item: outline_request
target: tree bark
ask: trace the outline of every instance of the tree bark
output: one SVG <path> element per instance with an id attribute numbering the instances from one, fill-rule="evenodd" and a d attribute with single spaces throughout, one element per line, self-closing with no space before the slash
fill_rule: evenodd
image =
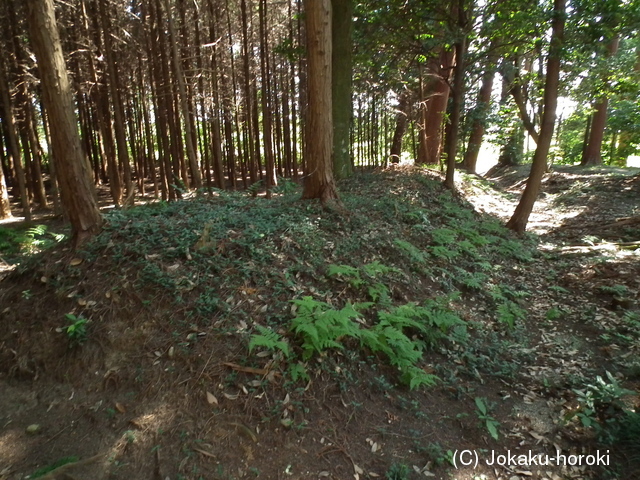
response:
<path id="1" fill-rule="evenodd" d="M 446 136 L 445 149 L 447 164 L 444 186 L 451 190 L 455 190 L 455 185 L 454 180 L 458 138 L 458 134 L 462 105 L 464 98 L 464 81 L 465 61 L 467 45 L 467 36 L 463 33 L 466 28 L 467 18 L 467 14 L 464 0 L 458 0 L 458 7 L 457 12 L 461 38 L 455 45 L 456 58 L 454 72 L 454 80 L 453 87 L 449 134 Z"/>
<path id="2" fill-rule="evenodd" d="M 332 18 L 332 77 L 334 138 L 333 145 L 333 162 L 334 174 L 337 179 L 346 178 L 352 174 L 352 165 L 350 153 L 350 132 L 352 112 L 352 72 L 353 68 L 352 55 L 352 38 L 354 5 L 352 0 L 332 0 L 333 13 Z"/>
<path id="3" fill-rule="evenodd" d="M 267 5 L 266 0 L 260 0 L 258 5 L 259 13 L 260 59 L 261 83 L 261 97 L 263 136 L 266 174 L 265 181 L 266 194 L 267 198 L 271 198 L 271 188 L 277 184 L 275 172 L 274 152 L 272 138 L 272 114 L 273 106 L 271 100 L 271 75 L 269 63 L 267 27 Z"/>
<path id="4" fill-rule="evenodd" d="M 0 55 L 0 102 L 3 108 L 3 124 L 4 122 L 7 135 L 7 150 L 13 159 L 14 175 L 18 185 L 18 193 L 20 197 L 23 214 L 25 221 L 29 222 L 31 219 L 31 210 L 27 192 L 25 175 L 20 154 L 20 149 L 17 136 L 11 102 L 8 79 L 7 79 L 3 60 Z"/>
<path id="5" fill-rule="evenodd" d="M 49 118 L 52 146 L 57 163 L 62 201 L 71 222 L 73 246 L 77 247 L 100 229 L 102 221 L 83 154 L 75 114 L 71 91 L 56 23 L 53 0 L 28 0 L 28 21 L 30 37 L 37 61 L 42 83 L 44 104 Z"/>
<path id="6" fill-rule="evenodd" d="M 11 218 L 12 214 L 11 209 L 3 167 L 1 160 L 0 161 L 0 220 L 5 219 Z M 2 138 L 2 134 L 0 130 L 0 153 L 3 160 L 4 158 L 4 152 Z"/>
<path id="7" fill-rule="evenodd" d="M 471 131 L 466 152 L 464 156 L 463 167 L 467 172 L 475 174 L 477 169 L 477 164 L 479 152 L 482 145 L 486 127 L 487 117 L 490 111 L 491 103 L 491 96 L 493 88 L 495 76 L 495 64 L 497 60 L 497 55 L 490 53 L 486 67 L 482 77 L 482 81 L 480 89 L 478 93 L 477 102 L 472 115 L 472 122 Z M 494 52 L 494 43 L 489 48 L 490 52 Z"/>
<path id="8" fill-rule="evenodd" d="M 246 0 L 241 0 L 242 45 L 243 45 L 243 70 L 244 116 L 247 127 L 247 146 L 246 153 L 248 160 L 248 167 L 251 185 L 258 181 L 258 174 L 257 159 L 255 155 L 254 143 L 260 141 L 254 137 L 253 119 L 252 115 L 253 109 L 253 98 L 251 92 L 251 81 L 250 64 L 251 54 L 249 41 L 248 22 L 248 12 Z"/>
<path id="9" fill-rule="evenodd" d="M 590 165 L 601 165 L 603 162 L 601 151 L 607 119 L 608 96 L 605 92 L 595 103 L 588 143 L 582 157 L 581 165 L 585 166 Z M 607 58 L 614 56 L 617 52 L 619 44 L 619 37 L 615 37 L 607 44 Z M 607 83 L 607 78 L 604 82 Z"/>
<path id="10" fill-rule="evenodd" d="M 393 137 L 391 141 L 389 156 L 392 163 L 399 163 L 401 158 L 403 138 L 407 128 L 411 106 L 411 97 L 410 92 L 406 91 L 400 94 L 400 95 L 396 112 L 396 124 Z"/>
<path id="11" fill-rule="evenodd" d="M 524 232 L 539 192 L 542 178 L 547 168 L 547 159 L 555 125 L 562 52 L 566 11 L 566 0 L 554 0 L 551 36 L 544 93 L 544 109 L 541 124 L 540 135 L 535 152 L 529 177 L 521 199 L 512 217 L 507 223 L 507 227 L 518 233 Z"/>
<path id="12" fill-rule="evenodd" d="M 333 139 L 332 110 L 332 87 L 331 83 L 332 75 L 332 23 L 331 0 L 305 0 L 308 59 L 308 77 L 307 142 L 306 177 L 304 185 L 303 198 L 308 199 L 319 199 L 324 203 L 338 199 L 333 173 L 332 155 Z"/>
<path id="13" fill-rule="evenodd" d="M 529 117 L 526 107 L 526 103 L 522 92 L 522 88 L 517 79 L 513 81 L 510 91 L 518 108 L 519 115 L 522 121 L 523 125 L 534 142 L 538 145 L 540 133 L 535 129 L 535 125 Z"/>
<path id="14" fill-rule="evenodd" d="M 194 136 L 190 119 L 189 105 L 185 78 L 178 49 L 178 42 L 173 20 L 173 15 L 168 0 L 164 0 L 164 6 L 167 11 L 167 16 L 169 29 L 173 67 L 178 89 L 179 96 L 180 110 L 184 124 L 187 155 L 193 186 L 196 188 L 202 188 L 202 179 L 199 168 L 199 163 L 196 149 L 194 145 Z"/>
<path id="15" fill-rule="evenodd" d="M 121 94 L 120 76 L 115 57 L 115 51 L 111 37 L 112 31 L 110 13 L 106 9 L 104 0 L 97 0 L 101 20 L 102 18 L 104 33 L 104 42 L 105 54 L 109 79 L 108 85 L 113 107 L 114 121 L 113 125 L 115 134 L 118 159 L 120 164 L 119 167 L 124 174 L 124 183 L 127 196 L 130 194 L 133 186 L 131 176 L 131 170 L 126 135 L 123 102 Z"/>
<path id="16" fill-rule="evenodd" d="M 440 161 L 440 156 L 442 149 L 444 115 L 445 115 L 450 92 L 448 81 L 451 75 L 454 58 L 454 53 L 453 49 L 447 49 L 443 48 L 440 55 L 439 59 L 433 67 L 436 73 L 436 78 L 431 82 L 425 103 L 425 112 L 424 117 L 425 129 L 424 133 L 425 137 L 425 159 L 424 163 L 429 164 L 438 164 Z"/>

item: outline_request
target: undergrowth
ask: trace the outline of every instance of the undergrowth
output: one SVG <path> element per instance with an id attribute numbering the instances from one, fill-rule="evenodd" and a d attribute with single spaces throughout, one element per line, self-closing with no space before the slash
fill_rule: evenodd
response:
<path id="1" fill-rule="evenodd" d="M 511 331 L 527 312 L 519 305 L 520 293 L 510 290 L 493 277 L 500 273 L 500 265 L 531 261 L 535 250 L 532 244 L 524 246 L 495 220 L 478 215 L 440 187 L 436 181 L 420 175 L 400 176 L 388 182 L 385 175 L 360 175 L 343 184 L 342 201 L 348 214 L 325 211 L 319 203 L 300 201 L 297 188 L 290 184 L 271 200 L 223 190 L 191 201 L 162 202 L 107 214 L 105 230 L 83 252 L 90 262 L 108 255 L 121 281 L 112 283 L 114 294 L 132 284 L 137 291 L 152 291 L 155 305 L 162 302 L 186 313 L 170 320 L 176 330 L 212 325 L 224 332 L 237 331 L 237 323 L 247 323 L 251 348 L 264 347 L 276 351 L 292 365 L 291 376 L 305 377 L 304 362 L 354 345 L 364 354 L 378 355 L 397 369 L 402 382 L 412 387 L 437 381 L 419 365 L 425 349 L 443 347 L 467 339 L 466 323 L 455 314 L 455 304 L 465 292 L 483 292 L 493 285 L 486 295 L 496 324 Z"/>

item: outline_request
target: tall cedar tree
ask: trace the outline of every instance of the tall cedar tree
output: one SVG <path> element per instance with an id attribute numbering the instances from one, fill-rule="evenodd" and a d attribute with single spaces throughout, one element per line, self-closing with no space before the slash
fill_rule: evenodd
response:
<path id="1" fill-rule="evenodd" d="M 48 115 L 52 145 L 53 155 L 57 164 L 57 171 L 62 201 L 71 223 L 73 232 L 72 237 L 73 245 L 77 246 L 99 231 L 102 222 L 81 145 L 74 108 L 71 90 L 67 73 L 56 23 L 53 0 L 28 0 L 28 22 L 31 41 L 36 57 L 41 78 L 44 104 Z"/>
<path id="2" fill-rule="evenodd" d="M 333 11 L 332 40 L 332 75 L 334 140 L 333 155 L 334 173 L 339 180 L 351 176 L 352 170 L 350 151 L 350 129 L 352 113 L 352 50 L 353 46 L 352 41 L 353 19 L 354 5 L 352 0 L 332 0 Z"/>
<path id="3" fill-rule="evenodd" d="M 552 33 L 550 42 L 544 93 L 544 106 L 539 137 L 529 177 L 521 199 L 512 217 L 507 223 L 507 227 L 516 232 L 521 233 L 525 231 L 528 220 L 539 192 L 542 178 L 547 168 L 547 159 L 555 125 L 562 51 L 564 36 L 564 31 L 566 12 L 566 0 L 554 0 L 554 4 L 552 16 Z"/>
<path id="4" fill-rule="evenodd" d="M 303 199 L 319 199 L 324 203 L 338 199 L 333 173 L 332 155 L 333 141 L 332 100 L 332 19 L 331 0 L 305 0 L 308 59 L 308 103 L 307 116 L 308 120 L 306 162 L 306 176 L 303 193 Z"/>

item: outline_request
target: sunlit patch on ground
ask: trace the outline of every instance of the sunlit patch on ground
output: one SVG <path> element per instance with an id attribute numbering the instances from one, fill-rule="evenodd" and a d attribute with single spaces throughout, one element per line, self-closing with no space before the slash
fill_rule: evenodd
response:
<path id="1" fill-rule="evenodd" d="M 11 472 L 11 466 L 21 461 L 25 454 L 26 448 L 23 437 L 26 433 L 18 431 L 16 426 L 15 428 L 6 430 L 0 434 L 0 478 L 4 478 L 4 475 Z"/>

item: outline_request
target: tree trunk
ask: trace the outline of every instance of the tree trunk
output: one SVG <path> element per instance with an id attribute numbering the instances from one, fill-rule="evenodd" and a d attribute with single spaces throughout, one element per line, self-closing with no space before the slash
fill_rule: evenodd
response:
<path id="1" fill-rule="evenodd" d="M 596 101 L 594 109 L 588 143 L 581 160 L 581 165 L 600 165 L 603 163 L 601 151 L 607 119 L 608 98 L 605 93 Z M 617 52 L 619 44 L 619 36 L 611 40 L 607 46 L 607 58 L 614 56 Z M 608 79 L 605 79 L 605 83 L 608 83 Z"/>
<path id="2" fill-rule="evenodd" d="M 26 180 L 21 158 L 20 153 L 20 149 L 16 132 L 10 94 L 9 85 L 6 75 L 2 57 L 0 55 L 0 103 L 3 108 L 2 117 L 5 127 L 7 135 L 7 150 L 13 159 L 14 175 L 18 185 L 18 193 L 20 197 L 23 214 L 25 221 L 29 222 L 31 219 L 31 212 L 30 205 L 26 188 Z"/>
<path id="3" fill-rule="evenodd" d="M 259 16 L 260 54 L 261 84 L 262 88 L 261 97 L 263 132 L 266 176 L 265 180 L 266 194 L 267 198 L 271 198 L 271 188 L 276 185 L 274 154 L 272 138 L 272 111 L 273 107 L 271 103 L 271 74 L 269 64 L 268 46 L 267 25 L 267 7 L 266 0 L 259 0 Z"/>
<path id="4" fill-rule="evenodd" d="M 536 130 L 534 124 L 530 118 L 526 109 L 526 104 L 518 77 L 513 82 L 510 91 L 518 108 L 519 115 L 522 121 L 523 125 L 534 142 L 538 145 L 540 134 Z"/>
<path id="5" fill-rule="evenodd" d="M 126 194 L 129 195 L 133 186 L 131 176 L 130 164 L 128 148 L 126 136 L 123 102 L 121 94 L 122 91 L 119 72 L 115 57 L 115 52 L 111 36 L 112 32 L 110 13 L 106 11 L 105 0 L 98 0 L 100 14 L 103 24 L 105 54 L 109 79 L 108 85 L 109 89 L 109 94 L 112 100 L 114 119 L 113 125 L 116 139 L 116 143 L 119 166 L 119 171 L 124 172 L 124 182 Z"/>
<path id="6" fill-rule="evenodd" d="M 522 197 L 512 217 L 507 223 L 507 227 L 518 233 L 524 232 L 539 192 L 542 178 L 547 168 L 547 158 L 549 152 L 555 124 L 560 72 L 566 10 L 566 0 L 554 0 L 551 36 L 544 93 L 544 106 L 539 139 L 533 160 L 530 174 Z"/>
<path id="7" fill-rule="evenodd" d="M 396 110 L 396 125 L 390 148 L 389 156 L 392 163 L 399 163 L 401 158 L 402 150 L 403 138 L 407 128 L 410 110 L 411 108 L 410 93 L 406 91 L 400 94 L 398 106 Z"/>
<path id="8" fill-rule="evenodd" d="M 255 155 L 254 143 L 260 141 L 254 137 L 253 119 L 252 115 L 253 109 L 253 98 L 251 92 L 251 81 L 250 64 L 251 54 L 249 41 L 248 24 L 248 14 L 246 0 L 241 0 L 242 45 L 243 45 L 243 73 L 244 112 L 244 116 L 247 127 L 247 146 L 246 153 L 248 160 L 248 167 L 251 185 L 258 181 L 257 169 L 257 159 Z"/>
<path id="9" fill-rule="evenodd" d="M 42 83 L 44 104 L 49 117 L 53 151 L 57 162 L 62 201 L 72 226 L 72 243 L 77 247 L 100 229 L 102 220 L 93 191 L 82 150 L 70 87 L 56 23 L 53 0 L 28 0 L 28 20 L 30 37 L 37 61 Z"/>
<path id="10" fill-rule="evenodd" d="M 438 164 L 440 161 L 440 156 L 442 148 L 443 128 L 444 118 L 449 97 L 450 90 L 448 82 L 452 69 L 454 57 L 454 53 L 453 49 L 447 49 L 443 48 L 438 61 L 433 67 L 436 77 L 430 84 L 425 103 L 425 163 L 428 164 Z"/>
<path id="11" fill-rule="evenodd" d="M 167 12 L 167 17 L 169 29 L 173 67 L 178 89 L 180 109 L 185 130 L 185 138 L 188 161 L 192 179 L 192 183 L 195 188 L 202 188 L 202 179 L 199 168 L 199 163 L 195 146 L 193 141 L 194 137 L 190 116 L 185 78 L 178 49 L 178 43 L 173 20 L 173 14 L 168 0 L 164 0 L 164 5 Z"/>
<path id="12" fill-rule="evenodd" d="M 454 78 L 450 119 L 450 129 L 446 137 L 445 148 L 447 166 L 444 186 L 452 191 L 456 188 L 454 183 L 458 136 L 462 106 L 464 99 L 464 81 L 465 61 L 467 45 L 467 36 L 463 33 L 466 28 L 467 20 L 467 14 L 464 0 L 459 0 L 457 9 L 458 19 L 458 25 L 461 37 L 455 46 L 456 55 L 456 59 L 454 71 Z"/>
<path id="13" fill-rule="evenodd" d="M 305 0 L 308 59 L 308 105 L 307 116 L 308 120 L 306 173 L 307 177 L 304 184 L 303 199 L 319 199 L 324 203 L 338 199 L 333 173 L 332 155 L 333 139 L 332 110 L 332 43 L 331 39 L 332 25 L 331 0 Z"/>
<path id="14" fill-rule="evenodd" d="M 333 13 L 332 18 L 332 77 L 334 138 L 333 149 L 333 164 L 334 174 L 337 179 L 346 178 L 352 174 L 352 167 L 350 155 L 350 131 L 352 112 L 352 38 L 354 5 L 353 0 L 332 0 Z"/>
<path id="15" fill-rule="evenodd" d="M 0 220 L 7 219 L 12 217 L 12 215 L 5 177 L 4 172 L 3 165 L 1 164 L 4 159 L 4 146 L 2 140 L 2 134 L 0 131 L 0 154 L 2 158 L 0 160 Z"/>
<path id="16" fill-rule="evenodd" d="M 489 55 L 488 63 L 482 76 L 482 80 L 481 87 L 478 94 L 476 106 L 472 115 L 473 120 L 467 149 L 464 156 L 463 167 L 467 172 L 475 174 L 477 169 L 478 155 L 482 144 L 487 122 L 487 117 L 490 111 L 490 105 L 495 75 L 495 63 L 497 59 L 495 55 Z M 491 53 L 494 48 L 493 43 L 489 48 Z"/>

